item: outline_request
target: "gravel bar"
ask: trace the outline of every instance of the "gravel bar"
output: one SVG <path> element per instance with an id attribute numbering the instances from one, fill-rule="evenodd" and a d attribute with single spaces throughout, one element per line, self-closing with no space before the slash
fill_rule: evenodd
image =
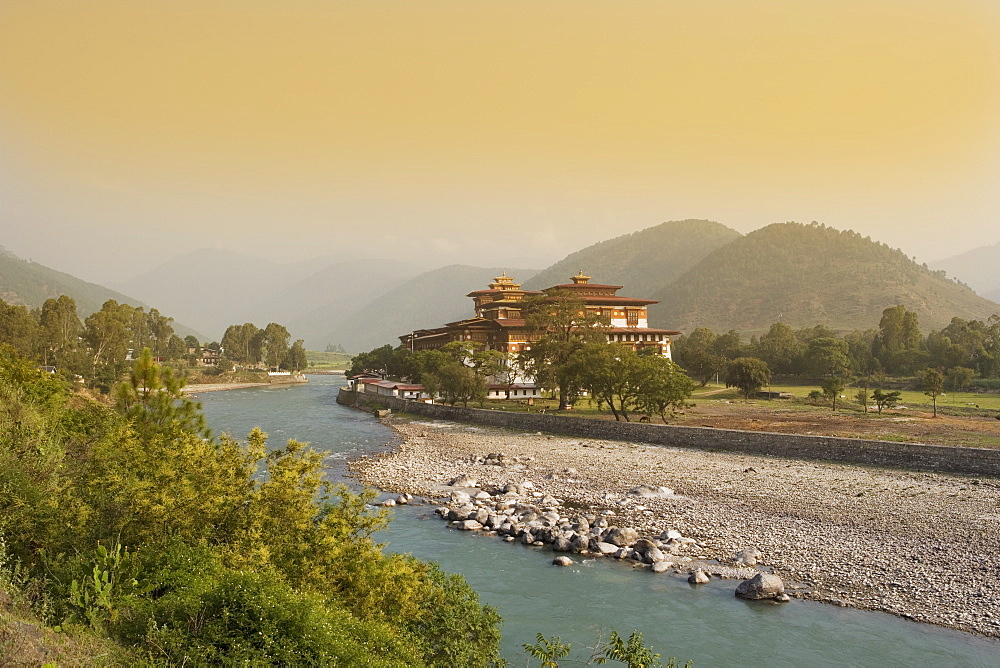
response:
<path id="1" fill-rule="evenodd" d="M 792 460 L 515 432 L 444 422 L 419 422 L 392 418 L 384 420 L 404 438 L 391 452 L 352 461 L 351 469 L 360 481 L 383 490 L 442 500 L 452 488 L 448 482 L 465 475 L 477 479 L 477 488 L 494 490 L 527 481 L 534 494 L 558 498 L 567 512 L 587 512 L 611 519 L 615 525 L 637 529 L 642 536 L 656 536 L 673 530 L 696 541 L 690 567 L 717 561 L 716 571 L 739 577 L 747 568 L 736 559 L 739 552 L 758 550 L 758 568 L 780 575 L 792 596 L 882 612 L 992 637 L 1000 635 L 1000 480 Z M 639 486 L 666 487 L 674 493 L 662 498 L 638 498 L 628 493 Z M 487 456 L 502 452 L 502 465 Z"/>

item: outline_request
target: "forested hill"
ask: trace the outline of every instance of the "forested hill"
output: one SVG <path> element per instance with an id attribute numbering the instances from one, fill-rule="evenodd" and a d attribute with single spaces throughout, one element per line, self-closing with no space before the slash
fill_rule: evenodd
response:
<path id="1" fill-rule="evenodd" d="M 94 284 L 34 262 L 27 261 L 0 247 L 0 298 L 11 304 L 28 306 L 34 308 L 41 307 L 46 299 L 66 295 L 75 299 L 80 317 L 85 317 L 99 310 L 106 301 L 111 299 L 137 307 L 146 305 L 139 300 L 116 291 Z"/>
<path id="2" fill-rule="evenodd" d="M 984 319 L 1000 311 L 1000 305 L 976 295 L 971 289 L 912 261 L 904 253 L 851 231 L 842 231 L 816 224 L 782 223 L 756 230 L 711 253 L 671 285 L 650 296 L 662 302 L 651 307 L 651 318 L 656 325 L 688 332 L 699 326 L 724 331 L 734 329 L 748 333 L 761 333 L 778 320 L 796 328 L 823 324 L 840 331 L 877 328 L 883 309 L 900 303 L 918 314 L 922 330 L 943 328 L 955 316 L 965 319 Z"/>
<path id="3" fill-rule="evenodd" d="M 606 240 L 577 251 L 540 272 L 524 284 L 526 288 L 537 290 L 568 282 L 570 277 L 582 270 L 594 278 L 594 282 L 626 286 L 621 294 L 629 296 L 646 296 L 668 285 L 709 253 L 739 237 L 739 233 L 714 221 L 689 219 L 668 222 L 636 232 Z"/>
<path id="4" fill-rule="evenodd" d="M 507 267 L 486 268 L 463 265 L 451 265 L 423 273 L 397 286 L 353 313 L 337 319 L 337 326 L 327 330 L 324 336 L 318 337 L 317 344 L 338 343 L 351 352 L 365 351 L 389 343 L 395 346 L 399 344 L 399 336 L 417 329 L 438 327 L 447 323 L 475 316 L 474 303 L 465 295 L 476 290 L 487 289 L 490 283 L 503 272 L 519 281 L 529 278 L 538 270 L 519 269 Z"/>

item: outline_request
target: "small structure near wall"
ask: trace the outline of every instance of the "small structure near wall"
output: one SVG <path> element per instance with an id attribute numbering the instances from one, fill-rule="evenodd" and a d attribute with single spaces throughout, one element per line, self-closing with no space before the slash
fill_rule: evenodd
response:
<path id="1" fill-rule="evenodd" d="M 532 383 L 516 383 L 510 386 L 506 385 L 491 384 L 488 387 L 487 399 L 494 400 L 505 400 L 510 399 L 514 400 L 535 399 L 541 397 L 541 392 L 539 388 Z"/>

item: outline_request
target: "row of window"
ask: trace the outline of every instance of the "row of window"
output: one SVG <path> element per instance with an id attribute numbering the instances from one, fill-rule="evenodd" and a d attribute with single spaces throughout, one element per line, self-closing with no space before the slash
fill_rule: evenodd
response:
<path id="1" fill-rule="evenodd" d="M 618 342 L 660 342 L 667 338 L 661 334 L 622 334 L 614 333 L 609 335 L 609 341 Z"/>

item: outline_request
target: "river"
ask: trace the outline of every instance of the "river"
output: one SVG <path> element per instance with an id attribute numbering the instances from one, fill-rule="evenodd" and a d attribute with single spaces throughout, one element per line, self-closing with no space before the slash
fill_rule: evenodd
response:
<path id="1" fill-rule="evenodd" d="M 503 542 L 499 539 L 450 530 L 425 507 L 395 508 L 393 523 L 380 537 L 387 550 L 410 553 L 419 558 L 437 561 L 446 571 L 461 573 L 480 594 L 481 600 L 497 607 L 503 617 L 503 654 L 512 666 L 527 666 L 528 658 L 521 647 L 539 632 L 572 643 L 573 650 L 561 666 L 585 665 L 598 635 L 614 628 L 626 636 L 636 628 L 661 656 L 693 661 L 695 666 L 906 666 L 921 665 L 1000 666 L 1000 641 L 908 621 L 894 616 L 796 600 L 784 605 L 742 601 L 734 597 L 735 581 L 717 581 L 695 588 L 680 578 L 635 571 L 617 562 L 588 560 L 568 568 L 551 567 L 552 552 Z M 310 376 L 310 384 L 205 393 L 197 397 L 214 432 L 243 436 L 256 425 L 269 432 L 272 446 L 282 445 L 290 438 L 306 441 L 326 454 L 331 478 L 343 481 L 347 459 L 382 450 L 395 434 L 367 414 L 338 405 L 335 400 L 342 376 Z"/>

